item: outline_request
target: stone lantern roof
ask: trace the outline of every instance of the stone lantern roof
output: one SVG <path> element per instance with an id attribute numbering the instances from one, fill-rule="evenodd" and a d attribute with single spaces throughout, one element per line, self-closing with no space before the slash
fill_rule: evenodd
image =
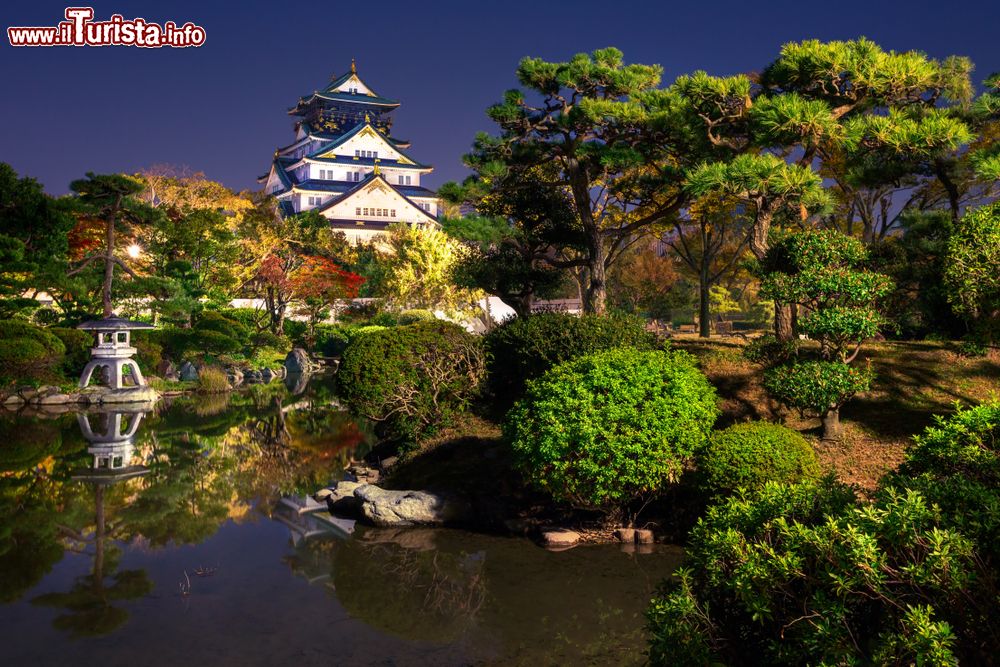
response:
<path id="1" fill-rule="evenodd" d="M 113 316 L 99 320 L 88 321 L 80 324 L 75 327 L 82 330 L 97 331 L 119 331 L 149 329 L 155 329 L 156 327 L 150 323 L 129 320 L 112 315 Z"/>

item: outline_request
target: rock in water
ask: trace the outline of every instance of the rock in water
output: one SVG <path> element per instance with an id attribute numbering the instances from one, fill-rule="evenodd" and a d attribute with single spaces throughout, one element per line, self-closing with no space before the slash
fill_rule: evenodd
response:
<path id="1" fill-rule="evenodd" d="M 189 361 L 182 364 L 179 370 L 179 379 L 182 381 L 197 381 L 199 378 L 199 373 L 197 367 Z"/>
<path id="2" fill-rule="evenodd" d="M 329 509 L 332 513 L 354 513 L 360 507 L 360 502 L 354 495 L 355 490 L 364 484 L 347 480 L 338 482 L 315 493 L 312 497 L 319 502 L 326 502 Z"/>
<path id="3" fill-rule="evenodd" d="M 546 529 L 541 532 L 542 540 L 546 548 L 559 549 L 567 548 L 576 545 L 580 540 L 580 535 L 574 531 L 559 528 L 553 529 Z"/>
<path id="4" fill-rule="evenodd" d="M 468 520 L 471 515 L 471 508 L 468 503 L 452 497 L 423 491 L 401 490 L 386 490 L 367 483 L 355 489 L 354 495 L 361 503 L 361 510 L 364 517 L 377 526 L 386 527 L 420 525 L 442 525 L 460 523 Z"/>
<path id="5" fill-rule="evenodd" d="M 288 353 L 285 360 L 284 365 L 288 373 L 308 373 L 313 371 L 316 367 L 310 358 L 307 352 L 302 348 L 295 348 Z"/>

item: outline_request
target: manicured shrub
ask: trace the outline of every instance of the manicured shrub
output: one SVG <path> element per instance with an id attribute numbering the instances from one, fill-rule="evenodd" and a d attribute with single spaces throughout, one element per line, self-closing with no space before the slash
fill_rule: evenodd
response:
<path id="1" fill-rule="evenodd" d="M 48 330 L 33 325 L 23 320 L 0 320 L 0 382 L 15 382 L 19 380 L 40 379 L 51 373 L 62 362 L 66 349 L 61 340 Z"/>
<path id="2" fill-rule="evenodd" d="M 822 419 L 824 440 L 839 440 L 842 436 L 839 410 L 855 393 L 866 390 L 872 380 L 871 368 L 857 371 L 849 366 L 855 360 L 863 342 L 873 337 L 888 323 L 881 311 L 883 299 L 893 290 L 892 279 L 867 269 L 868 249 L 861 241 L 834 230 L 808 229 L 787 234 L 772 246 L 762 261 L 761 295 L 783 304 L 797 304 L 802 307 L 797 329 L 819 343 L 818 359 L 807 363 L 795 363 L 768 373 L 764 386 L 777 398 L 792 406 L 813 411 Z"/>
<path id="3" fill-rule="evenodd" d="M 52 327 L 47 330 L 61 340 L 65 349 L 65 354 L 62 365 L 64 372 L 71 377 L 80 373 L 91 357 L 91 350 L 95 341 L 92 333 L 73 328 Z"/>
<path id="4" fill-rule="evenodd" d="M 383 311 L 375 314 L 371 319 L 371 324 L 384 327 L 391 327 L 402 323 L 398 322 L 398 317 L 396 314 L 389 312 Z"/>
<path id="5" fill-rule="evenodd" d="M 365 325 L 351 328 L 349 331 L 349 340 L 366 335 L 371 333 L 383 331 L 389 328 L 385 326 L 370 324 L 372 325 Z"/>
<path id="6" fill-rule="evenodd" d="M 348 332 L 343 327 L 336 325 L 328 325 L 322 324 L 316 326 L 315 333 L 315 337 L 314 350 L 326 357 L 337 357 L 342 355 L 350 340 Z"/>
<path id="7" fill-rule="evenodd" d="M 284 335 L 289 338 L 294 346 L 299 347 L 306 347 L 308 342 L 306 339 L 308 332 L 308 323 L 295 320 L 286 319 L 284 322 Z"/>
<path id="8" fill-rule="evenodd" d="M 249 338 L 250 329 L 246 326 L 237 320 L 229 318 L 218 312 L 210 311 L 203 311 L 198 317 L 193 326 L 193 328 L 199 331 L 213 331 L 235 340 L 241 345 L 246 343 Z"/>
<path id="9" fill-rule="evenodd" d="M 291 349 L 292 344 L 287 336 L 279 336 L 266 329 L 250 335 L 250 347 L 253 349 L 268 348 L 280 351 L 286 351 Z"/>
<path id="10" fill-rule="evenodd" d="M 743 356 L 749 361 L 765 367 L 769 367 L 790 362 L 794 359 L 798 352 L 799 344 L 798 340 L 781 341 L 773 334 L 768 333 L 749 341 L 743 349 Z"/>
<path id="11" fill-rule="evenodd" d="M 502 408 L 508 407 L 522 395 L 527 381 L 538 377 L 559 363 L 584 355 L 619 347 L 631 347 L 639 349 L 654 349 L 655 337 L 645 330 L 644 320 L 629 316 L 606 317 L 589 315 L 577 317 L 567 313 L 537 313 L 527 318 L 513 318 L 505 322 L 484 336 L 488 356 L 490 388 Z"/>
<path id="12" fill-rule="evenodd" d="M 956 314 L 974 323 L 982 342 L 997 341 L 996 335 L 1000 332 L 1000 273 L 996 270 L 1000 262 L 1000 201 L 968 210 L 957 225 L 949 241 L 945 263 L 944 280 L 948 291 L 947 296 Z"/>
<path id="13" fill-rule="evenodd" d="M 132 346 L 136 348 L 137 352 L 135 357 L 144 373 L 154 374 L 163 356 L 163 347 L 155 339 L 151 340 L 143 332 L 138 335 L 133 334 L 131 341 Z"/>
<path id="14" fill-rule="evenodd" d="M 149 332 L 146 336 L 147 341 L 160 344 L 163 354 L 167 356 L 172 360 L 176 362 L 180 362 L 191 345 L 193 335 L 191 329 L 183 329 L 175 327 L 166 327 L 160 330 Z"/>
<path id="15" fill-rule="evenodd" d="M 409 309 L 399 313 L 397 317 L 397 323 L 400 325 L 405 325 L 412 324 L 417 322 L 430 321 L 437 319 L 432 311 L 421 309 Z"/>
<path id="16" fill-rule="evenodd" d="M 252 308 L 225 308 L 218 310 L 218 314 L 230 320 L 235 321 L 242 325 L 247 331 L 252 332 L 265 328 L 268 324 L 268 316 L 266 311 Z"/>
<path id="17" fill-rule="evenodd" d="M 485 371 L 481 340 L 456 325 L 441 320 L 385 329 L 370 327 L 363 333 L 355 332 L 343 354 L 337 377 L 340 394 L 354 411 L 378 423 L 385 434 L 411 442 L 433 433 L 465 408 L 478 389 Z"/>
<path id="18" fill-rule="evenodd" d="M 824 420 L 824 438 L 837 439 L 840 435 L 839 408 L 855 394 L 869 390 L 875 376 L 870 368 L 852 366 L 845 363 L 830 361 L 806 361 L 776 367 L 765 371 L 763 385 L 775 398 L 789 406 L 819 415 Z"/>
<path id="19" fill-rule="evenodd" d="M 616 512 L 678 480 L 697 449 L 703 446 L 718 415 L 715 390 L 696 366 L 694 358 L 683 352 L 643 351 L 632 348 L 620 348 L 577 358 L 556 366 L 541 377 L 529 383 L 526 394 L 509 413 L 503 429 L 526 476 L 561 501 L 578 506 Z"/>
<path id="20" fill-rule="evenodd" d="M 205 330 L 196 328 L 191 330 L 191 336 L 189 340 L 189 350 L 196 353 L 206 353 L 214 355 L 230 354 L 242 350 L 243 346 L 240 341 L 221 332 L 211 329 Z"/>
<path id="21" fill-rule="evenodd" d="M 709 496 L 728 495 L 740 488 L 761 489 L 768 481 L 795 482 L 818 477 L 821 472 L 812 446 L 798 432 L 781 425 L 764 422 L 750 422 L 736 425 L 712 434 L 707 446 L 698 451 L 696 459 L 698 487 Z"/>
<path id="22" fill-rule="evenodd" d="M 857 502 L 848 488 L 826 480 L 789 485 L 770 483 L 760 490 L 741 492 L 709 510 L 691 533 L 685 566 L 654 600 L 648 614 L 652 665 L 722 664 L 737 665 L 876 664 L 958 665 L 958 660 L 981 665 L 985 657 L 997 654 L 997 624 L 989 610 L 995 605 L 995 578 L 981 566 L 973 542 L 942 520 L 941 513 L 918 492 L 887 490 L 875 504 Z"/>
<path id="23" fill-rule="evenodd" d="M 227 376 L 224 370 L 216 366 L 209 366 L 199 369 L 198 380 L 198 391 L 202 393 L 219 393 L 229 391 L 230 387 Z"/>
<path id="24" fill-rule="evenodd" d="M 906 459 L 899 469 L 885 480 L 885 484 L 916 489 L 941 508 L 947 520 L 981 545 L 981 554 L 994 569 L 1000 569 L 1000 402 L 995 401 L 977 407 L 959 410 L 948 418 L 939 418 L 919 436 L 914 438 L 914 445 L 908 449 Z"/>

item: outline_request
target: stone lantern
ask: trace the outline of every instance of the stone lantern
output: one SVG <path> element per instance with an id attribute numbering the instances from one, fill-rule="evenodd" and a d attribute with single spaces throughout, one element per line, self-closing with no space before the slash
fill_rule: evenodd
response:
<path id="1" fill-rule="evenodd" d="M 105 319 L 81 323 L 77 328 L 82 330 L 93 331 L 95 335 L 95 346 L 91 348 L 91 359 L 82 372 L 79 384 L 79 388 L 86 388 L 95 372 L 99 369 L 105 374 L 109 388 L 116 390 L 134 387 L 145 387 L 145 381 L 136 362 L 131 358 L 137 351 L 130 343 L 130 332 L 134 330 L 155 328 L 153 325 L 112 316 Z M 131 378 L 131 385 L 125 386 L 126 366 L 129 372 L 127 376 Z"/>

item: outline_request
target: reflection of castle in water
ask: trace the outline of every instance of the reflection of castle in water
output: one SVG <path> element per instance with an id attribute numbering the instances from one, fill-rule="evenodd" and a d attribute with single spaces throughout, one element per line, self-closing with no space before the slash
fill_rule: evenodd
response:
<path id="1" fill-rule="evenodd" d="M 135 436 L 146 413 L 142 412 L 113 411 L 91 414 L 81 412 L 77 414 L 78 424 L 82 434 L 89 444 L 87 451 L 94 458 L 91 468 L 77 470 L 72 476 L 73 479 L 96 484 L 106 485 L 147 474 L 150 470 L 140 463 L 134 463 L 135 447 Z"/>
<path id="2" fill-rule="evenodd" d="M 331 535 L 341 538 L 349 537 L 354 531 L 355 521 L 338 517 L 331 514 L 326 504 L 317 502 L 310 497 L 287 496 L 282 498 L 270 517 L 288 526 L 293 546 L 297 546 L 303 541 L 318 536 L 327 536 Z"/>

